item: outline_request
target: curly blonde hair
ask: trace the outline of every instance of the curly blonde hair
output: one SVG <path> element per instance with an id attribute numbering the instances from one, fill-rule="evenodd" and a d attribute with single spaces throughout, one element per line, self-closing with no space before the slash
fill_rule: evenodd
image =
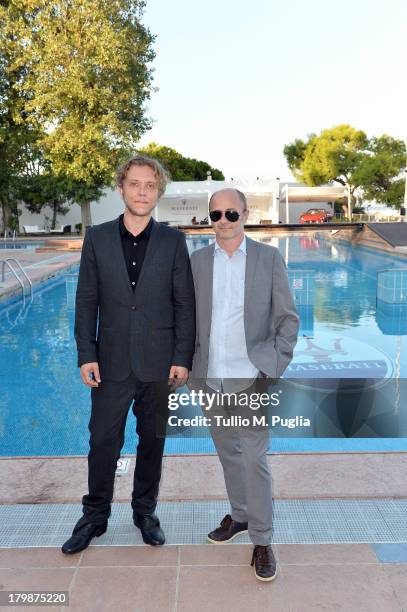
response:
<path id="1" fill-rule="evenodd" d="M 158 183 L 159 198 L 164 194 L 167 185 L 170 180 L 170 177 L 168 173 L 161 163 L 154 159 L 144 155 L 138 154 L 128 160 L 117 169 L 116 176 L 116 180 L 117 186 L 122 187 L 124 179 L 125 179 L 129 170 L 133 166 L 148 166 L 153 170 Z"/>

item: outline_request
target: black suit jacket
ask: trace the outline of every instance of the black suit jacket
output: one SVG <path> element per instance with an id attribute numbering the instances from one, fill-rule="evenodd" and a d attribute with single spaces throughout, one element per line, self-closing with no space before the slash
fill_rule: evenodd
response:
<path id="1" fill-rule="evenodd" d="M 184 233 L 154 221 L 143 264 L 135 291 L 131 288 L 124 258 L 119 228 L 119 219 L 88 228 L 85 237 L 82 252 L 76 298 L 75 331 L 78 353 L 78 365 L 98 361 L 102 380 L 125 380 L 132 370 L 141 381 L 155 381 L 167 379 L 171 364 L 191 368 L 195 341 L 195 305 L 194 288 L 189 258 Z"/>

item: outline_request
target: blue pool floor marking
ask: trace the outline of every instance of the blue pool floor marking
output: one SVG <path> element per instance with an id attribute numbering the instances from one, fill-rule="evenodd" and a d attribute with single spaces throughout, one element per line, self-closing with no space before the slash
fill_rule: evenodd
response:
<path id="1" fill-rule="evenodd" d="M 372 547 L 377 557 L 381 563 L 407 563 L 407 543 L 393 543 L 391 544 L 373 544 Z"/>

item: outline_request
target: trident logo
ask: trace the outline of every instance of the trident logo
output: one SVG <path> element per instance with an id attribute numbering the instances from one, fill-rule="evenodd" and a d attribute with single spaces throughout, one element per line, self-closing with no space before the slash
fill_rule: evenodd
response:
<path id="1" fill-rule="evenodd" d="M 334 341 L 334 349 L 325 349 L 316 345 L 310 338 L 304 338 L 307 346 L 306 350 L 302 351 L 296 352 L 296 356 L 302 355 L 311 356 L 319 363 L 327 362 L 331 362 L 331 356 L 336 354 L 341 355 L 348 355 L 348 352 L 343 349 L 341 345 L 342 338 L 339 338 Z"/>

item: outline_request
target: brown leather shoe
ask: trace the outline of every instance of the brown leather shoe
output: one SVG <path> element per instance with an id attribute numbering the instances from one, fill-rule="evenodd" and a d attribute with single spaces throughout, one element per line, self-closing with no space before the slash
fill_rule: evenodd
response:
<path id="1" fill-rule="evenodd" d="M 234 521 L 229 514 L 223 518 L 219 527 L 213 531 L 208 534 L 208 540 L 212 543 L 217 544 L 221 544 L 226 543 L 230 541 L 239 535 L 248 531 L 248 523 L 241 523 Z"/>
<path id="2" fill-rule="evenodd" d="M 265 546 L 257 545 L 254 548 L 252 558 L 251 565 L 254 566 L 256 578 L 262 581 L 272 581 L 276 576 L 277 571 L 275 558 L 270 545 Z"/>

